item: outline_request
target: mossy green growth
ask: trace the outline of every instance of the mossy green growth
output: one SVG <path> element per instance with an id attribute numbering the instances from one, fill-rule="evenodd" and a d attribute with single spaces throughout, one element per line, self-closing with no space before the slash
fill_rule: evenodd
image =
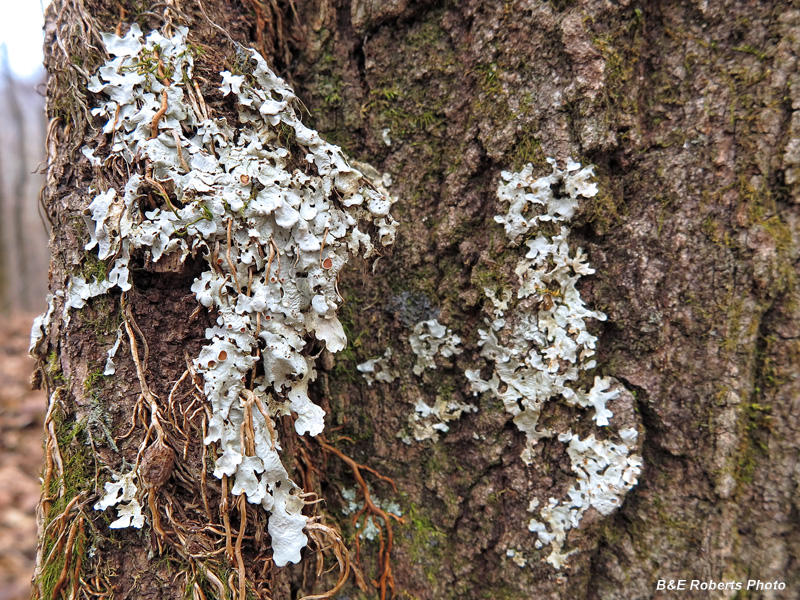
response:
<path id="1" fill-rule="evenodd" d="M 45 374 L 54 389 L 62 385 L 66 382 L 61 366 L 59 354 L 54 350 L 47 355 L 45 366 Z"/>
<path id="2" fill-rule="evenodd" d="M 456 77 L 458 70 L 455 52 L 449 35 L 442 27 L 443 10 L 436 10 L 425 16 L 425 20 L 414 26 L 403 39 L 398 40 L 397 57 L 413 57 L 413 60 L 404 60 L 385 72 L 390 74 L 374 82 L 369 93 L 369 98 L 363 109 L 364 115 L 374 115 L 376 129 L 388 128 L 392 138 L 427 143 L 444 135 L 447 118 L 444 111 L 457 92 Z M 433 155 L 441 155 L 438 149 Z"/>
<path id="3" fill-rule="evenodd" d="M 403 530 L 404 543 L 414 564 L 420 565 L 427 580 L 433 585 L 437 583 L 440 566 L 447 552 L 448 546 L 448 539 L 446 534 L 434 524 L 426 514 L 415 504 L 411 503 L 405 516 L 407 524 Z"/>
<path id="4" fill-rule="evenodd" d="M 593 42 L 605 61 L 604 74 L 605 79 L 604 94 L 605 107 L 608 123 L 617 123 L 621 114 L 635 119 L 640 113 L 634 78 L 639 60 L 646 43 L 644 36 L 644 16 L 642 10 L 637 7 L 632 9 L 616 28 L 596 36 Z"/>
<path id="5" fill-rule="evenodd" d="M 69 553 L 65 552 L 53 552 L 56 544 L 56 540 L 50 540 L 45 546 L 45 556 L 52 556 L 51 560 L 45 563 L 42 569 L 41 574 L 35 584 L 41 585 L 42 593 L 42 598 L 53 598 L 54 594 L 55 588 L 61 578 L 68 556 L 70 560 L 70 565 L 75 565 L 79 560 L 83 560 L 83 555 L 86 547 L 87 537 L 85 531 L 78 530 L 75 536 L 72 548 Z M 74 578 L 74 572 L 68 575 Z"/>
<path id="6" fill-rule="evenodd" d="M 231 574 L 231 570 L 218 561 L 211 559 L 203 560 L 203 565 L 205 569 L 197 569 L 189 579 L 184 589 L 184 599 L 188 600 L 196 598 L 195 589 L 196 584 L 203 593 L 206 598 L 213 598 L 217 599 L 219 595 L 219 590 L 210 580 L 205 574 L 205 570 L 212 572 L 222 583 L 226 595 L 218 600 L 226 600 L 237 598 L 238 592 L 230 588 L 228 584 L 229 578 Z M 258 596 L 253 591 L 249 582 L 247 582 L 246 597 L 247 600 L 257 600 Z M 176 561 L 180 566 L 180 561 Z"/>
<path id="7" fill-rule="evenodd" d="M 85 421 L 88 433 L 93 441 L 105 440 L 108 446 L 119 452 L 111 430 L 113 426 L 113 421 L 103 400 L 104 391 L 108 377 L 103 374 L 103 366 L 91 360 L 89 364 L 90 369 L 84 381 L 85 400 L 88 404 L 88 413 Z M 99 437 L 94 436 L 99 433 Z"/>
<path id="8" fill-rule="evenodd" d="M 755 377 L 751 397 L 740 407 L 738 458 L 734 473 L 735 477 L 740 486 L 745 487 L 752 483 L 757 469 L 768 463 L 770 454 L 769 439 L 773 432 L 771 399 L 775 390 L 779 389 L 783 384 L 774 365 L 774 357 L 776 339 L 772 336 L 758 338 L 755 359 Z"/>
<path id="9" fill-rule="evenodd" d="M 513 171 L 519 171 L 526 165 L 530 163 L 537 167 L 544 169 L 548 166 L 546 162 L 546 155 L 542 147 L 541 141 L 534 135 L 526 130 L 526 132 L 522 133 L 508 155 L 508 159 L 513 167 Z"/>
<path id="10" fill-rule="evenodd" d="M 50 489 L 44 490 L 48 497 L 58 497 L 54 502 L 46 520 L 49 524 L 49 517 L 60 514 L 60 512 L 74 497 L 82 492 L 93 491 L 95 482 L 95 472 L 92 467 L 97 463 L 91 447 L 86 440 L 87 432 L 87 425 L 85 421 L 77 422 L 65 419 L 61 410 L 57 408 L 52 417 L 55 424 L 55 433 L 61 453 L 63 465 L 63 477 L 50 481 Z M 59 491 L 63 486 L 64 494 L 59 496 Z"/>
<path id="11" fill-rule="evenodd" d="M 628 208 L 621 191 L 617 188 L 609 175 L 601 169 L 596 174 L 598 193 L 587 203 L 585 218 L 594 225 L 600 234 L 606 233 L 625 221 Z"/>
<path id="12" fill-rule="evenodd" d="M 107 378 L 103 373 L 103 371 L 97 366 L 88 373 L 84 382 L 84 388 L 87 393 L 97 393 L 103 386 Z"/>
<path id="13" fill-rule="evenodd" d="M 769 295 L 775 297 L 784 293 L 795 286 L 796 272 L 792 257 L 793 237 L 791 228 L 787 222 L 781 218 L 778 208 L 776 199 L 770 188 L 766 184 L 759 189 L 754 188 L 743 176 L 739 179 L 740 202 L 746 204 L 747 224 L 758 229 L 768 236 L 775 250 L 775 258 L 771 267 L 773 281 L 767 291 Z"/>
<path id="14" fill-rule="evenodd" d="M 106 262 L 99 259 L 97 257 L 94 253 L 89 252 L 85 252 L 82 264 L 82 275 L 86 281 L 90 282 L 95 280 L 98 282 L 106 281 L 109 266 Z"/>
<path id="15" fill-rule="evenodd" d="M 88 330 L 94 332 L 96 340 L 101 346 L 108 342 L 107 338 L 116 332 L 122 324 L 123 320 L 123 315 L 121 309 L 116 303 L 116 299 L 106 294 L 87 299 L 86 307 L 82 308 L 80 313 L 82 322 Z"/>
<path id="16" fill-rule="evenodd" d="M 61 516 L 68 505 L 77 497 L 83 494 L 91 494 L 95 489 L 97 482 L 94 469 L 95 458 L 91 448 L 83 439 L 86 434 L 86 424 L 67 420 L 60 408 L 55 410 L 52 416 L 63 465 L 63 477 L 50 479 L 48 487 L 42 491 L 45 497 L 53 499 L 46 513 L 42 539 L 44 560 L 41 572 L 35 584 L 42 587 L 42 598 L 51 598 L 62 573 L 67 557 L 66 551 L 55 551 L 62 536 L 57 528 L 51 527 L 53 521 Z M 77 531 L 71 551 L 70 564 L 75 565 L 78 559 L 82 560 L 88 539 L 88 534 L 94 530 L 90 527 L 86 526 Z"/>
<path id="17" fill-rule="evenodd" d="M 738 448 L 738 459 L 734 473 L 737 482 L 743 487 L 749 486 L 753 482 L 755 473 L 759 465 L 765 464 L 769 457 L 769 448 L 767 444 L 767 439 L 771 430 L 771 407 L 754 402 L 744 404 L 742 411 L 740 442 Z"/>
<path id="18" fill-rule="evenodd" d="M 303 88 L 298 90 L 309 108 L 308 124 L 319 132 L 323 138 L 338 145 L 352 156 L 358 156 L 358 150 L 354 145 L 353 131 L 362 127 L 360 105 L 363 101 L 358 90 L 344 82 L 341 75 L 345 68 L 341 63 L 343 58 L 334 53 L 336 46 L 331 36 L 325 43 L 318 58 L 314 62 L 312 70 L 306 78 Z"/>

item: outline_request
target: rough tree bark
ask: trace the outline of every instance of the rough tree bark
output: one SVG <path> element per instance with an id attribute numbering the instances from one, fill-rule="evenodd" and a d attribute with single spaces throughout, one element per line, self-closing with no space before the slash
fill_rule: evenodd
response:
<path id="1" fill-rule="evenodd" d="M 51 291 L 65 290 L 72 276 L 105 273 L 80 226 L 94 186 L 117 184 L 117 173 L 94 169 L 80 149 L 103 140 L 85 81 L 106 59 L 97 34 L 137 22 L 145 33 L 162 26 L 166 9 L 176 25 L 188 25 L 204 94 L 212 111 L 226 111 L 217 74 L 237 61 L 235 49 L 209 19 L 243 45 L 257 47 L 309 109 L 305 121 L 354 157 L 392 175 L 399 231 L 395 248 L 374 265 L 352 265 L 338 285 L 346 301 L 340 312 L 350 342 L 341 354 L 321 356 L 311 398 L 327 411 L 327 444 L 395 481 L 398 491 L 362 469 L 375 495 L 400 503 L 405 522 L 395 523 L 391 560 L 396 598 L 650 598 L 659 579 L 782 580 L 787 589 L 736 597 L 793 598 L 800 587 L 798 432 L 800 428 L 800 306 L 797 280 L 800 161 L 799 6 L 797 2 L 666 0 L 497 1 L 325 0 L 143 3 L 99 0 L 55 0 L 47 12 L 49 163 L 45 202 L 53 223 Z M 206 476 L 199 422 L 185 424 L 189 439 L 170 438 L 179 458 L 169 480 L 154 495 L 165 535 L 158 534 L 147 506 L 144 529 L 112 531 L 94 505 L 110 469 L 134 460 L 146 428 L 133 415 L 141 387 L 125 336 L 113 379 L 99 375 L 124 314 L 132 315 L 149 347 L 147 381 L 162 401 L 204 344 L 204 331 L 214 320 L 188 292 L 199 265 L 190 258 L 184 265 L 137 264 L 124 307 L 118 291 L 91 300 L 66 323 L 56 317 L 39 352 L 41 377 L 50 394 L 40 554 L 35 583 L 39 598 L 63 597 L 184 598 L 238 593 L 240 564 L 227 557 L 219 481 L 208 475 L 210 506 L 206 514 L 197 483 Z M 527 528 L 530 497 L 563 496 L 571 476 L 563 445 L 552 438 L 538 443 L 531 467 L 519 460 L 525 439 L 498 402 L 484 398 L 437 440 L 406 445 L 396 437 L 420 396 L 432 404 L 437 395 L 472 402 L 463 370 L 481 366 L 477 332 L 487 316 L 483 286 L 514 284 L 516 255 L 492 217 L 501 212 L 495 193 L 501 171 L 533 163 L 536 174 L 547 173 L 546 156 L 595 164 L 600 194 L 582 204 L 572 226 L 574 243 L 583 247 L 597 272 L 580 283 L 582 297 L 609 316 L 591 329 L 598 335 L 598 372 L 615 377 L 625 386 L 614 411 L 639 428 L 644 467 L 638 483 L 610 517 L 592 513 L 568 536 L 569 565 L 555 571 Z M 306 509 L 342 531 L 356 563 L 354 530 L 340 490 L 357 486 L 352 466 L 316 438 L 294 439 L 289 416 L 280 425 L 284 465 L 326 502 Z M 300 566 L 271 566 L 265 512 L 250 506 L 242 546 L 250 597 L 290 598 L 324 591 L 336 581 L 336 572 L 315 577 L 319 548 L 309 548 Z M 417 378 L 407 339 L 415 322 L 436 316 L 462 337 L 464 353 Z M 350 578 L 341 597 L 377 597 L 382 568 L 379 543 L 361 540 L 358 562 L 364 579 Z M 402 376 L 393 383 L 366 386 L 355 365 L 382 353 L 391 344 Z M 234 542 L 242 519 L 234 497 L 227 502 Z M 528 557 L 522 569 L 507 554 L 512 547 Z M 556 423 L 562 416 L 556 403 L 541 417 Z"/>

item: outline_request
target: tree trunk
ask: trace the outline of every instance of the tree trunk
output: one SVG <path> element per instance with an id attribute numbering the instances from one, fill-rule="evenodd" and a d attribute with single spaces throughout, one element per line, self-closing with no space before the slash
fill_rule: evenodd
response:
<path id="1" fill-rule="evenodd" d="M 12 198 L 14 199 L 12 217 L 12 236 L 16 255 L 15 270 L 20 274 L 23 282 L 29 277 L 28 257 L 25 252 L 19 250 L 25 247 L 25 236 L 26 230 L 24 217 L 23 219 L 26 194 L 26 185 L 30 176 L 30 167 L 27 160 L 28 155 L 25 119 L 18 95 L 17 89 L 19 85 L 13 78 L 7 55 L 4 48 L 2 64 L 5 101 L 10 111 L 11 123 L 14 129 L 14 137 L 17 143 L 14 153 L 16 157 L 16 172 L 13 177 Z M 31 306 L 32 300 L 26 286 L 22 285 L 20 297 L 23 306 Z"/>
<path id="2" fill-rule="evenodd" d="M 800 6 L 783 2 L 601 1 L 458 2 L 329 0 L 158 3 L 56 0 L 47 11 L 49 165 L 44 201 L 52 221 L 52 314 L 35 349 L 50 400 L 35 593 L 38 598 L 187 598 L 296 598 L 333 588 L 345 563 L 353 567 L 340 597 L 459 598 L 673 598 L 658 581 L 783 582 L 784 586 L 739 597 L 792 598 L 800 585 L 796 434 L 800 426 L 800 307 L 797 278 L 800 91 L 795 43 L 800 33 Z M 283 566 L 270 511 L 230 493 L 233 480 L 218 479 L 221 446 L 202 442 L 214 410 L 205 395 L 213 365 L 200 361 L 220 312 L 198 304 L 193 284 L 208 269 L 243 289 L 230 256 L 231 234 L 184 258 L 137 248 L 130 257 L 130 290 L 110 289 L 68 306 L 79 280 L 103 282 L 121 255 L 88 249 L 90 203 L 112 187 L 120 199 L 132 173 L 152 180 L 141 156 L 119 157 L 103 127 L 119 115 L 90 115 L 109 98 L 87 90 L 88 80 L 110 59 L 100 33 L 127 34 L 133 24 L 170 35 L 185 25 L 194 62 L 197 104 L 239 129 L 233 89 L 222 95 L 220 70 L 248 81 L 251 46 L 295 89 L 305 124 L 345 150 L 376 190 L 389 183 L 399 228 L 393 250 L 350 262 L 338 277 L 339 315 L 348 343 L 342 351 L 320 331 L 306 335 L 303 356 L 317 363 L 310 399 L 326 411 L 324 433 L 297 435 L 303 415 L 270 411 L 289 478 L 324 502 L 304 506 L 310 540 L 300 564 Z M 559 395 L 513 400 L 500 369 L 512 358 L 490 358 L 493 334 L 501 351 L 524 343 L 519 325 L 567 306 L 575 281 L 585 304 L 608 317 L 586 319 L 596 343 L 596 369 L 586 362 L 573 385 L 579 400 L 603 395 L 593 375 L 609 377 L 610 425 L 601 427 L 601 407 L 584 412 Z M 528 245 L 560 236 L 553 223 L 520 213 L 522 237 L 509 236 L 508 203 L 498 189 L 531 162 L 521 187 L 553 172 L 546 158 L 595 165 L 596 196 L 585 186 L 569 226 L 569 257 L 582 247 L 595 271 L 558 289 L 548 285 L 524 299 L 518 274 Z M 621 507 L 579 509 L 578 520 L 556 541 L 534 532 L 551 499 L 563 508 L 581 470 L 571 454 L 582 440 L 621 446 L 623 431 L 638 439 L 620 456 L 629 476 L 613 498 Z M 108 528 L 119 513 L 94 508 L 113 482 L 133 472 L 146 524 L 141 528 Z M 146 211 L 181 208 L 174 188 L 145 183 L 135 201 Z M 274 139 L 300 157 L 289 167 L 304 170 L 304 144 L 279 122 Z M 566 198 L 578 168 L 551 176 L 547 194 Z M 257 366 L 241 398 L 282 392 L 255 386 Z M 170 77 L 152 53 L 148 67 L 160 81 Z M 118 342 L 114 375 L 105 375 L 109 349 Z M 535 412 L 539 423 L 524 428 L 519 417 Z M 729 588 L 710 597 L 734 597 Z"/>

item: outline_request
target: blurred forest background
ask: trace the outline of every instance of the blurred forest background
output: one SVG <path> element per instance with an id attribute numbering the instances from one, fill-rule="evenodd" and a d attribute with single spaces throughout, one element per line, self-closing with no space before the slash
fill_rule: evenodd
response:
<path id="1" fill-rule="evenodd" d="M 39 478 L 42 460 L 41 435 L 45 401 L 43 393 L 30 391 L 29 377 L 34 363 L 27 355 L 31 323 L 34 317 L 44 310 L 47 290 L 49 254 L 47 226 L 40 215 L 38 196 L 44 180 L 41 170 L 45 156 L 44 73 L 42 69 L 20 73 L 13 62 L 14 54 L 27 51 L 0 36 L 0 600 L 20 600 L 28 598 L 36 548 L 36 526 L 35 511 L 39 496 Z M 38 31 L 34 22 L 32 32 L 35 37 Z M 15 28 L 21 23 L 12 18 Z"/>

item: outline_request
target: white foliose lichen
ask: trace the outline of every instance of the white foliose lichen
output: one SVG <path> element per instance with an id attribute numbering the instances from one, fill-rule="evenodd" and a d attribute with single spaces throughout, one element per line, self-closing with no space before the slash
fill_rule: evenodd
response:
<path id="1" fill-rule="evenodd" d="M 134 482 L 137 473 L 133 470 L 124 475 L 113 473 L 114 481 L 106 482 L 104 488 L 106 493 L 94 506 L 95 510 L 105 510 L 110 507 L 116 507 L 118 518 L 108 526 L 114 529 L 132 527 L 141 529 L 144 524 L 144 517 L 142 513 L 142 508 L 136 497 L 137 488 Z"/>
<path id="2" fill-rule="evenodd" d="M 507 288 L 502 289 L 500 298 L 497 297 L 497 293 L 493 289 L 484 287 L 483 291 L 485 295 L 492 303 L 494 308 L 493 312 L 495 317 L 498 318 L 502 317 L 509 308 L 509 304 L 513 297 L 513 293 L 511 289 Z"/>
<path id="3" fill-rule="evenodd" d="M 571 462 L 571 467 L 577 476 L 576 482 L 568 491 L 569 500 L 563 502 L 551 497 L 548 504 L 539 513 L 541 520 L 531 519 L 528 526 L 529 530 L 537 534 L 536 548 L 549 544 L 552 550 L 546 561 L 558 569 L 564 565 L 570 553 L 562 553 L 567 533 L 572 527 L 577 527 L 584 513 L 592 506 L 603 515 L 608 515 L 621 505 L 623 496 L 637 483 L 642 463 L 641 458 L 630 453 L 636 446 L 637 431 L 631 428 L 618 432 L 623 442 L 618 444 L 603 440 L 596 440 L 593 434 L 583 440 L 571 433 L 561 434 L 558 439 L 563 442 L 569 442 L 567 452 Z M 535 512 L 538 503 L 533 503 L 529 508 L 530 512 Z"/>
<path id="4" fill-rule="evenodd" d="M 580 164 L 568 158 L 565 170 L 558 169 L 555 159 L 548 158 L 547 162 L 554 166 L 551 175 L 532 179 L 533 166 L 530 162 L 518 173 L 503 171 L 500 175 L 505 182 L 499 185 L 497 195 L 500 200 L 509 203 L 507 214 L 495 216 L 495 221 L 503 224 L 508 238 L 513 241 L 527 234 L 541 223 L 548 222 L 565 222 L 571 219 L 579 203 L 579 197 L 590 198 L 597 194 L 597 185 L 589 180 L 593 175 L 593 166 L 582 168 Z"/>
<path id="5" fill-rule="evenodd" d="M 116 364 L 113 362 L 122 340 L 122 328 L 118 328 L 115 342 L 107 352 L 107 358 L 103 374 L 105 376 L 111 376 L 115 374 L 116 370 Z"/>
<path id="6" fill-rule="evenodd" d="M 413 440 L 420 441 L 436 439 L 438 433 L 445 433 L 449 431 L 449 422 L 459 419 L 465 413 L 478 411 L 474 404 L 463 403 L 451 398 L 446 399 L 438 394 L 433 406 L 428 405 L 422 398 L 418 399 L 413 411 L 408 416 L 406 428 L 396 434 L 405 444 L 411 444 Z M 446 358 L 462 353 L 461 338 L 436 319 L 417 322 L 409 337 L 409 345 L 416 358 L 412 371 L 415 376 L 420 377 L 426 369 L 436 369 L 435 356 Z M 358 365 L 357 369 L 361 372 L 368 385 L 378 382 L 391 383 L 400 377 L 400 371 L 392 364 L 394 355 L 391 348 L 387 348 L 383 356 L 370 359 Z"/>
<path id="7" fill-rule="evenodd" d="M 193 56 L 186 40 L 189 31 L 181 26 L 169 39 L 155 30 L 145 37 L 135 24 L 125 36 L 102 34 L 111 59 L 90 80 L 89 90 L 107 97 L 92 112 L 106 120 L 102 131 L 112 137 L 110 145 L 90 150 L 93 164 L 106 165 L 122 159 L 132 174 L 121 189 L 97 190 L 84 216 L 91 239 L 86 248 L 96 248 L 100 259 L 114 262 L 104 281 L 73 277 L 68 286 L 64 313 L 115 287 L 125 291 L 131 288 L 129 262 L 133 253 L 141 250 L 155 263 L 166 255 L 203 254 L 208 266 L 191 287 L 201 305 L 217 312 L 217 324 L 206 331 L 208 342 L 193 363 L 205 379 L 204 391 L 212 410 L 205 444 L 216 444 L 220 453 L 213 475 L 232 479 L 231 491 L 270 511 L 269 527 L 276 565 L 300 561 L 300 550 L 306 545 L 304 504 L 281 462 L 273 419 L 294 412 L 296 433 L 316 435 L 322 431 L 324 411 L 309 399 L 307 388 L 316 375 L 307 339 L 314 337 L 334 353 L 344 348 L 347 340 L 336 312 L 342 301 L 335 286 L 339 273 L 351 255 L 376 256 L 375 246 L 392 244 L 397 226 L 389 213 L 393 200 L 379 182 L 369 180 L 346 160 L 339 147 L 324 142 L 317 133 L 302 124 L 294 108 L 295 95 L 254 50 L 247 58 L 249 73 L 221 72 L 220 91 L 235 98 L 239 122 L 236 126 L 211 115 L 192 78 Z M 252 453 L 240 443 L 246 418 L 251 418 L 255 435 Z M 156 198 L 161 206 L 147 205 L 147 197 Z M 260 361 L 263 375 L 254 368 Z"/>
<path id="8" fill-rule="evenodd" d="M 440 323 L 435 319 L 418 322 L 414 327 L 409 339 L 410 346 L 416 357 L 416 362 L 412 369 L 415 375 L 420 375 L 427 369 L 436 369 L 435 357 L 438 355 L 448 358 L 461 353 L 462 349 L 458 347 L 461 342 L 460 336 L 456 335 L 447 327 Z"/>
<path id="9" fill-rule="evenodd" d="M 485 292 L 492 305 L 493 320 L 487 320 L 487 329 L 479 331 L 480 354 L 492 364 L 492 376 L 484 381 L 478 369 L 467 370 L 465 374 L 475 394 L 489 393 L 501 401 L 527 439 L 521 458 L 527 465 L 533 461 L 533 450 L 540 438 L 556 436 L 556 431 L 538 426 L 544 403 L 560 398 L 570 405 L 593 409 L 592 417 L 598 427 L 606 427 L 613 415 L 606 404 L 620 395 L 612 379 L 595 376 L 592 387 L 586 390 L 576 384 L 582 372 L 593 369 L 597 338 L 586 329 L 587 319 L 605 320 L 605 314 L 587 308 L 575 285 L 581 276 L 594 273 L 581 249 L 572 252 L 567 241 L 570 231 L 565 224 L 573 215 L 581 198 L 592 198 L 597 192 L 592 170 L 568 159 L 565 170 L 559 169 L 554 159 L 548 159 L 554 168 L 550 175 L 534 179 L 530 163 L 519 173 L 504 172 L 497 193 L 501 202 L 508 203 L 508 213 L 494 217 L 503 225 L 512 247 L 524 243 L 528 250 L 514 269 L 519 281 L 516 306 L 509 310 L 511 295 L 504 289 L 500 299 L 492 289 Z M 621 498 L 637 481 L 641 465 L 641 458 L 632 454 L 636 444 L 636 430 L 630 429 L 617 433 L 624 441 L 620 444 L 595 440 L 593 434 L 582 441 L 571 432 L 560 434 L 559 439 L 570 444 L 568 452 L 579 479 L 570 491 L 570 502 L 562 503 L 554 499 L 541 512 L 542 521 L 531 521 L 531 529 L 539 534 L 537 545 L 552 544 L 553 548 L 549 562 L 559 569 L 566 557 L 562 550 L 567 530 L 577 526 L 584 512 L 592 505 L 605 515 L 621 504 Z M 532 499 L 530 511 L 536 510 L 538 500 Z"/>
<path id="10" fill-rule="evenodd" d="M 379 357 L 375 357 L 357 365 L 357 369 L 363 376 L 369 386 L 376 382 L 390 383 L 401 377 L 396 368 L 392 366 L 393 351 L 391 347 L 387 347 L 383 355 Z"/>
<path id="11" fill-rule="evenodd" d="M 409 415 L 407 423 L 407 431 L 398 432 L 397 437 L 407 444 L 412 444 L 412 438 L 417 441 L 422 441 L 438 438 L 437 433 L 446 433 L 450 430 L 448 423 L 460 419 L 464 413 L 477 412 L 477 406 L 452 399 L 446 399 L 438 394 L 432 407 L 421 398 L 418 399 L 413 413 Z"/>
<path id="12" fill-rule="evenodd" d="M 29 348 L 29 354 L 35 357 L 35 353 L 45 337 L 50 333 L 50 328 L 52 316 L 55 310 L 55 300 L 56 296 L 49 293 L 46 299 L 47 303 L 47 310 L 41 315 L 35 317 L 31 330 L 31 334 Z"/>
<path id="13" fill-rule="evenodd" d="M 506 552 L 506 556 L 512 560 L 515 564 L 521 568 L 526 567 L 528 560 L 521 551 L 514 548 L 509 548 Z"/>
<path id="14" fill-rule="evenodd" d="M 478 370 L 466 370 L 474 394 L 491 392 L 502 403 L 529 440 L 522 459 L 529 465 L 533 446 L 543 437 L 553 435 L 551 431 L 538 429 L 539 416 L 544 403 L 559 396 L 571 404 L 595 407 L 597 424 L 606 424 L 609 415 L 604 402 L 617 396 L 617 391 L 608 391 L 612 380 L 605 378 L 595 378 L 594 386 L 587 392 L 572 385 L 583 370 L 593 369 L 596 338 L 586 328 L 586 319 L 605 320 L 605 315 L 586 307 L 575 285 L 581 276 L 594 273 L 579 248 L 573 256 L 567 243 L 568 227 L 560 225 L 555 235 L 535 234 L 527 242 L 528 251 L 516 266 L 515 272 L 519 278 L 518 302 L 511 324 L 502 315 L 508 311 L 508 300 L 499 300 L 491 294 L 496 319 L 487 322 L 488 328 L 479 330 L 481 355 L 493 363 L 494 371 L 490 380 L 482 380 Z M 495 217 L 496 222 L 503 223 L 511 244 L 516 245 L 540 223 L 550 222 L 562 223 L 571 217 L 581 197 L 591 197 L 597 193 L 596 185 L 590 182 L 592 167 L 581 169 L 579 164 L 568 160 L 566 170 L 559 170 L 554 160 L 548 159 L 553 165 L 553 174 L 533 180 L 530 163 L 521 173 L 503 172 L 497 198 L 510 204 L 508 214 Z M 554 189 L 563 189 L 564 196 L 554 194 Z"/>

